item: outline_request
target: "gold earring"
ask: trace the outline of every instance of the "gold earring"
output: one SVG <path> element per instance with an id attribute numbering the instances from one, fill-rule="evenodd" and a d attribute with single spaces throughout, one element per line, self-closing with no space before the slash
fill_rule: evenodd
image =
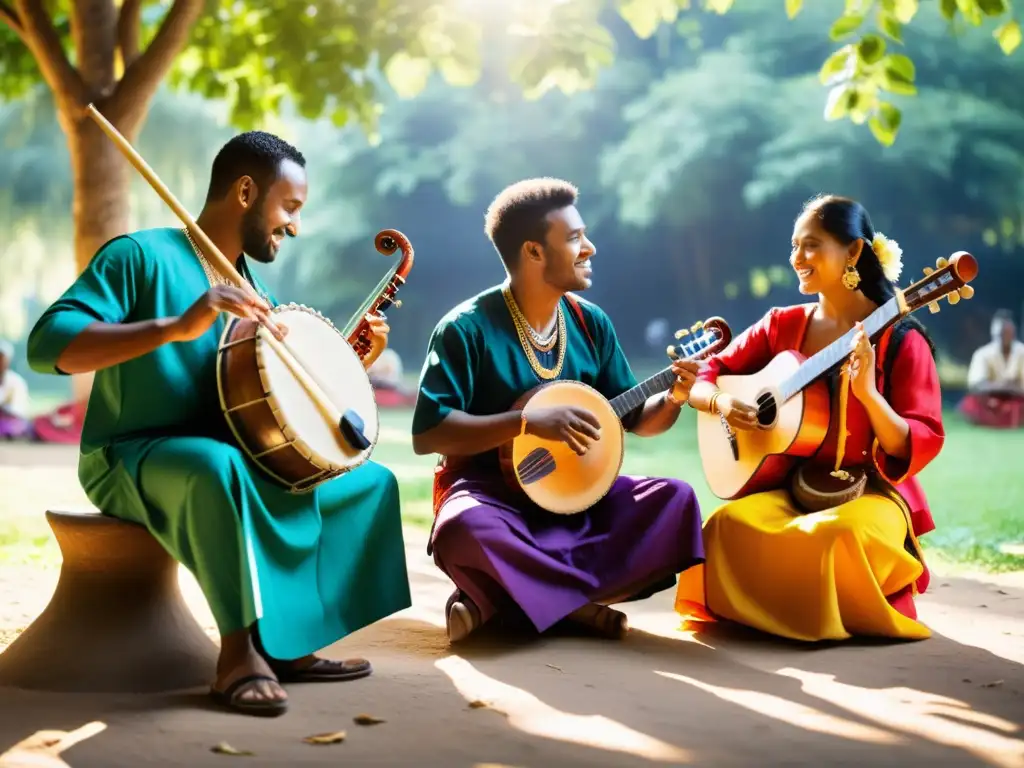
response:
<path id="1" fill-rule="evenodd" d="M 842 277 L 842 285 L 849 290 L 856 290 L 861 280 L 859 273 L 853 263 L 848 262 Z"/>

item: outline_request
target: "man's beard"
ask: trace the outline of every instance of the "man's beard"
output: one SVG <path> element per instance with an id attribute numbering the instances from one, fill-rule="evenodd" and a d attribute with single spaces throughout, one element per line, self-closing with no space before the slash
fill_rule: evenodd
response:
<path id="1" fill-rule="evenodd" d="M 242 222 L 242 244 L 243 252 L 257 261 L 263 263 L 272 263 L 277 255 L 273 250 L 270 235 L 267 231 L 266 224 L 263 214 L 263 206 L 260 200 L 255 206 L 244 215 Z"/>

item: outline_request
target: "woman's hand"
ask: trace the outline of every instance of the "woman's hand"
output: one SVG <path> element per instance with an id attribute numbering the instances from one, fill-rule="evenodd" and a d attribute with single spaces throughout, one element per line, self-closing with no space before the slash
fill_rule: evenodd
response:
<path id="1" fill-rule="evenodd" d="M 368 323 L 370 332 L 370 349 L 363 361 L 364 368 L 368 370 L 387 347 L 390 329 L 385 319 L 378 315 L 368 313 L 365 317 Z"/>
<path id="2" fill-rule="evenodd" d="M 726 393 L 720 393 L 715 402 L 717 409 L 731 427 L 741 430 L 751 430 L 757 428 L 758 424 L 757 411 L 756 407 L 735 398 L 731 395 Z"/>
<path id="3" fill-rule="evenodd" d="M 849 364 L 851 390 L 858 399 L 865 404 L 877 397 L 875 365 L 875 351 L 862 324 L 858 322 L 855 327 L 857 331 L 851 345 L 852 354 Z"/>

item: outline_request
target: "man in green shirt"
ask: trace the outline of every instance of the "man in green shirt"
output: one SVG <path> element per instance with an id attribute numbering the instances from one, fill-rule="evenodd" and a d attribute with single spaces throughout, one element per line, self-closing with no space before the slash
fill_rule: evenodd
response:
<path id="1" fill-rule="evenodd" d="M 287 696 L 279 683 L 306 680 L 346 680 L 371 674 L 367 660 L 331 661 L 311 654 L 352 632 L 411 604 L 395 477 L 388 469 L 370 462 L 305 494 L 293 494 L 263 476 L 235 444 L 220 409 L 216 377 L 217 347 L 228 313 L 259 320 L 281 334 L 287 331 L 265 321 L 274 301 L 250 269 L 246 256 L 260 263 L 272 263 L 285 236 L 297 237 L 308 188 L 304 158 L 294 147 L 266 132 L 248 132 L 235 137 L 220 150 L 213 163 L 206 203 L 196 222 L 253 288 L 253 292 L 225 283 L 184 230 L 167 228 L 135 232 L 107 242 L 68 290 L 40 317 L 29 338 L 29 362 L 36 371 L 60 374 L 96 373 L 81 440 L 79 478 L 89 498 L 103 513 L 145 525 L 163 546 L 195 575 L 209 603 L 221 635 L 221 651 L 212 693 L 220 703 L 246 713 L 276 715 L 286 711 Z M 369 367 L 385 347 L 388 328 L 381 318 L 373 318 L 374 347 L 363 363 Z"/>
<path id="2" fill-rule="evenodd" d="M 583 408 L 539 409 L 527 418 L 512 406 L 521 395 L 544 382 L 560 379 L 584 382 L 611 400 L 637 385 L 609 318 L 598 306 L 570 294 L 590 287 L 594 249 L 576 205 L 577 191 L 570 183 L 553 179 L 531 179 L 514 184 L 498 195 L 486 215 L 487 232 L 507 271 L 508 280 L 465 301 L 444 316 L 433 331 L 422 373 L 412 429 L 414 451 L 443 456 L 434 480 L 435 525 L 431 540 L 435 562 L 456 584 L 446 610 L 449 639 L 455 643 L 495 615 L 516 621 L 524 617 L 540 633 L 564 619 L 616 638 L 626 630 L 625 616 L 605 604 L 642 597 L 672 587 L 677 573 L 703 561 L 700 509 L 691 486 L 675 479 L 620 476 L 606 496 L 589 509 L 571 516 L 545 513 L 504 481 L 495 449 L 523 432 L 563 442 L 581 454 L 598 435 L 596 418 Z M 695 379 L 698 364 L 680 359 L 673 364 L 678 379 L 670 390 L 639 399 L 640 405 L 623 419 L 623 426 L 639 436 L 659 435 L 673 425 Z"/>

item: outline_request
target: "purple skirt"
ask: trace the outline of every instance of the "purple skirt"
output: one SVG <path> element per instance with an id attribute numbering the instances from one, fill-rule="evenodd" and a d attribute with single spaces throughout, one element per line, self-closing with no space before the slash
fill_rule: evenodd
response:
<path id="1" fill-rule="evenodd" d="M 676 574 L 704 561 L 700 508 L 690 485 L 675 479 L 620 476 L 606 496 L 589 510 L 575 515 L 554 515 L 538 508 L 521 493 L 509 489 L 500 473 L 460 468 L 459 478 L 447 486 L 430 540 L 434 561 L 477 606 L 485 622 L 511 600 L 540 633 L 589 602 L 613 603 L 646 596 L 674 586 Z"/>
<path id="2" fill-rule="evenodd" d="M 17 439 L 28 438 L 31 434 L 31 422 L 23 418 L 18 417 L 8 413 L 0 411 L 0 439 Z"/>

